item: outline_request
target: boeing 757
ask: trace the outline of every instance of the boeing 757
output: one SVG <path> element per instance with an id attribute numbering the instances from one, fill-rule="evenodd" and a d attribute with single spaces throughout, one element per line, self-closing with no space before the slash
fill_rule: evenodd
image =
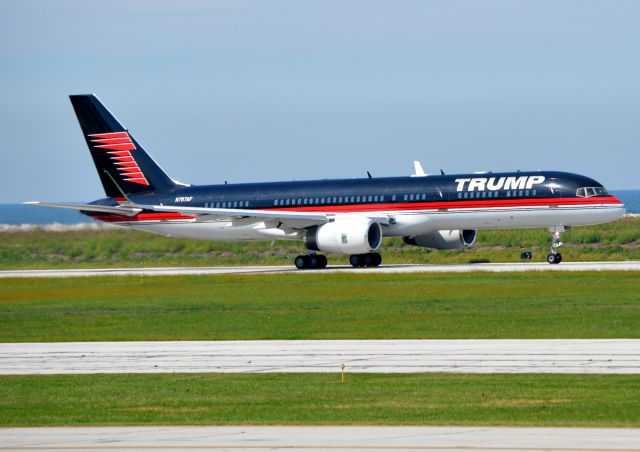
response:
<path id="1" fill-rule="evenodd" d="M 70 99 L 103 187 L 106 197 L 86 204 L 74 203 L 30 202 L 38 205 L 74 209 L 96 220 L 168 236 L 207 240 L 249 240 L 282 239 L 302 241 L 307 251 L 294 259 L 298 269 L 327 267 L 327 257 L 321 253 L 348 254 L 353 267 L 378 266 L 383 261 L 378 251 L 383 237 L 401 237 L 407 245 L 449 250 L 471 247 L 476 240 L 478 230 L 505 228 L 548 228 L 551 234 L 551 249 L 546 261 L 557 265 L 563 259 L 557 248 L 561 245 L 560 234 L 574 226 L 599 224 L 613 221 L 625 215 L 625 206 L 594 179 L 566 172 L 552 171 L 426 175 L 418 163 L 414 177 L 385 177 L 283 182 L 201 185 L 184 184 L 168 176 L 121 123 L 106 108 L 95 95 L 71 95 Z"/>

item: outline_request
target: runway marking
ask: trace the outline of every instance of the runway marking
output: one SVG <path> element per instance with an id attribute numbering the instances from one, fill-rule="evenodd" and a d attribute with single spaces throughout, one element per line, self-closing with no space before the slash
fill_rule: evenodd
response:
<path id="1" fill-rule="evenodd" d="M 355 268 L 344 266 L 331 266 L 321 270 L 298 270 L 291 266 L 249 266 L 227 267 L 178 267 L 134 268 L 69 269 L 19 270 L 6 270 L 0 271 L 0 278 L 57 278 L 107 276 L 172 276 L 179 275 L 276 274 L 283 273 L 314 274 L 337 273 L 447 273 L 553 271 L 640 271 L 640 261 L 610 261 L 608 262 L 564 262 L 558 265 L 551 265 L 545 262 L 492 263 L 470 264 L 406 264 L 384 265 L 374 268 Z"/>

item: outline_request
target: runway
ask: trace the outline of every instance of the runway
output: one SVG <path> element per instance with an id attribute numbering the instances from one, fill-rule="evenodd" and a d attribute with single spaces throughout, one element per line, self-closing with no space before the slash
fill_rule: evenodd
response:
<path id="1" fill-rule="evenodd" d="M 0 429 L 0 450 L 23 451 L 69 450 L 102 451 L 129 450 L 159 450 L 184 451 L 198 449 L 225 450 L 299 450 L 310 451 L 333 450 L 383 451 L 404 450 L 419 450 L 456 452 L 471 451 L 515 451 L 519 452 L 554 451 L 589 452 L 622 451 L 640 451 L 640 429 L 535 428 L 475 427 L 335 427 L 282 427 L 237 426 L 233 427 L 120 427 L 70 428 L 16 428 Z"/>
<path id="2" fill-rule="evenodd" d="M 77 277 L 106 276 L 144 276 L 199 275 L 297 273 L 311 274 L 324 273 L 449 273 L 482 272 L 514 272 L 537 271 L 640 271 L 640 261 L 610 261 L 606 262 L 564 262 L 558 265 L 551 265 L 545 262 L 493 263 L 436 265 L 438 264 L 396 264 L 384 265 L 374 268 L 354 268 L 350 266 L 331 266 L 321 270 L 298 270 L 293 266 L 247 266 L 225 267 L 174 267 L 140 268 L 54 269 L 32 270 L 8 270 L 0 271 L 0 278 L 54 278 Z"/>
<path id="3" fill-rule="evenodd" d="M 0 374 L 56 374 L 208 372 L 213 373 L 340 372 L 341 363 L 346 365 L 345 372 L 392 373 L 446 372 L 503 373 L 640 374 L 640 340 L 609 339 L 591 340 L 546 339 L 542 340 L 373 340 L 225 341 L 26 343 L 0 343 Z"/>

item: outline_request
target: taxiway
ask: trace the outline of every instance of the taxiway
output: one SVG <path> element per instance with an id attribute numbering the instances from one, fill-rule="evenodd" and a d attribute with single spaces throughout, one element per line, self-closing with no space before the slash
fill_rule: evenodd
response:
<path id="1" fill-rule="evenodd" d="M 640 429 L 535 428 L 475 427 L 376 427 L 326 426 L 308 427 L 282 426 L 274 427 L 252 426 L 210 427 L 85 427 L 61 428 L 0 428 L 0 450 L 22 451 L 75 450 L 95 451 L 136 450 L 268 450 L 373 450 L 377 451 L 418 450 L 457 452 L 482 451 L 518 452 L 555 451 L 587 452 L 640 451 Z"/>
<path id="2" fill-rule="evenodd" d="M 223 267 L 158 267 L 136 268 L 104 268 L 70 269 L 14 270 L 8 270 L 0 271 L 0 278 L 55 278 L 105 276 L 151 276 L 194 275 L 249 274 L 297 273 L 336 273 L 340 272 L 353 273 L 447 273 L 482 272 L 515 272 L 538 271 L 640 271 L 640 261 L 608 261 L 604 262 L 564 262 L 558 265 L 551 265 L 545 262 L 493 263 L 465 264 L 393 264 L 372 268 L 355 268 L 348 266 L 331 266 L 321 270 L 298 270 L 293 266 L 245 266 Z"/>
<path id="3" fill-rule="evenodd" d="M 533 340 L 490 339 L 486 340 L 319 340 L 263 341 L 74 342 L 62 343 L 0 343 L 0 374 L 57 374 L 207 372 L 243 373 L 298 372 L 339 372 L 341 364 L 345 364 L 347 372 L 394 373 L 438 372 L 517 373 L 640 374 L 640 340 L 630 339 L 551 339 Z"/>

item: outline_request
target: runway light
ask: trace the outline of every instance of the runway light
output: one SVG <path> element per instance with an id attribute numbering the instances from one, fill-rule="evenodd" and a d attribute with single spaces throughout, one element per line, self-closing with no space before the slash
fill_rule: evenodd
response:
<path id="1" fill-rule="evenodd" d="M 344 363 L 341 363 L 341 383 L 344 383 L 344 371 L 345 367 L 346 367 Z"/>

